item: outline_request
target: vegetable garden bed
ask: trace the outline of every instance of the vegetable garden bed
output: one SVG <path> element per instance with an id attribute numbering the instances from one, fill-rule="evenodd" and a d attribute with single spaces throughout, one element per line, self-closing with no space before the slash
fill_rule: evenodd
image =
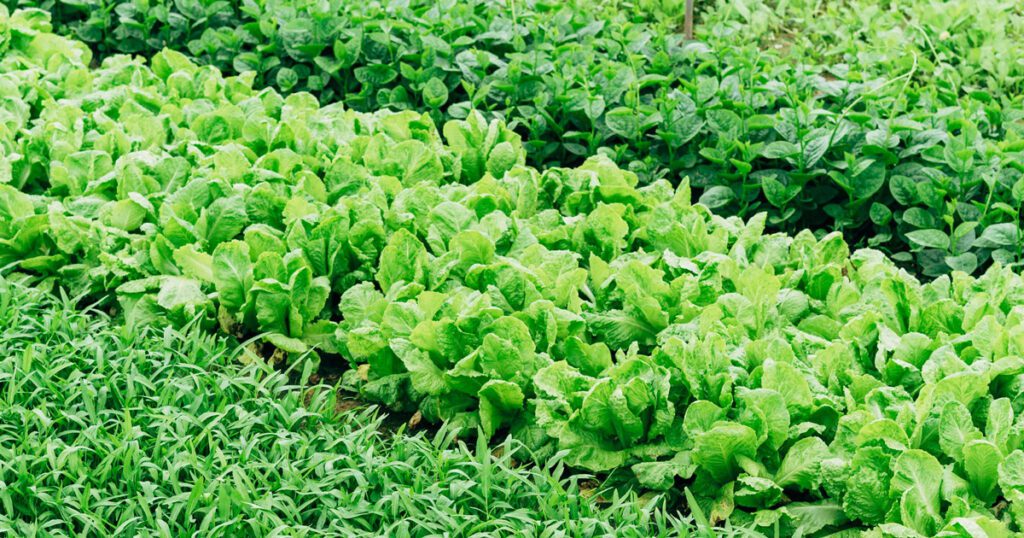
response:
<path id="1" fill-rule="evenodd" d="M 615 31 L 634 38 L 619 52 L 658 73 L 634 74 L 611 96 L 582 95 L 541 76 L 538 86 L 559 96 L 539 103 L 563 108 L 579 96 L 584 116 L 547 123 L 590 125 L 591 146 L 530 128 L 521 104 L 511 105 L 497 85 L 462 107 L 448 103 L 461 72 L 403 78 L 383 94 L 421 83 L 424 101 L 385 105 L 409 110 L 357 111 L 350 100 L 323 104 L 309 92 L 282 93 L 256 83 L 271 70 L 229 76 L 168 48 L 147 59 L 116 55 L 95 62 L 87 45 L 54 33 L 44 12 L 0 10 L 0 175 L 0 267 L 21 279 L 91 299 L 116 298 L 129 331 L 186 326 L 259 341 L 306 381 L 324 358 L 345 363 L 342 385 L 363 399 L 486 442 L 513 437 L 540 463 L 553 458 L 633 491 L 662 492 L 705 526 L 744 525 L 777 535 L 1008 536 L 1024 530 L 1024 280 L 1018 272 L 1021 187 L 1014 107 L 913 82 L 915 74 L 883 80 L 790 65 L 741 47 L 723 51 L 680 39 L 655 24 L 598 12 L 612 23 L 551 57 L 584 67 L 581 50 L 609 61 L 598 70 L 617 81 Z M 582 11 L 531 3 L 521 15 L 571 27 Z M 540 36 L 518 37 L 513 19 L 510 59 L 520 50 L 549 50 Z M 466 15 L 480 11 L 503 21 L 491 3 L 469 4 Z M 337 56 L 370 38 L 359 36 L 332 50 Z M 646 38 L 657 38 L 673 54 L 655 55 Z M 510 81 L 508 70 L 486 75 Z"/>

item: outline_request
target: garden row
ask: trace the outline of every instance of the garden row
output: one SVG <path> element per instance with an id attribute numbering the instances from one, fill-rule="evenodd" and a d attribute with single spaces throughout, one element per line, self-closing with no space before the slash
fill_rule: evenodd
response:
<path id="1" fill-rule="evenodd" d="M 955 270 L 980 273 L 994 260 L 1008 266 L 1022 263 L 1021 208 L 1024 198 L 1021 124 L 1023 104 L 981 90 L 990 79 L 996 87 L 1013 86 L 1017 67 L 1011 62 L 977 73 L 964 71 L 1003 50 L 1020 32 L 973 24 L 964 9 L 943 11 L 951 20 L 926 21 L 897 46 L 866 30 L 865 42 L 830 27 L 848 28 L 860 16 L 887 22 L 882 27 L 899 29 L 903 11 L 885 11 L 870 1 L 842 8 L 800 1 L 778 12 L 756 2 L 730 3 L 707 13 L 706 42 L 687 42 L 672 27 L 608 6 L 598 9 L 585 2 L 538 0 L 508 5 L 487 0 L 464 2 L 297 2 L 293 0 L 237 4 L 229 2 L 157 2 L 149 9 L 125 0 L 98 0 L 77 5 L 53 2 L 59 30 L 91 42 L 101 58 L 120 51 L 150 56 L 165 46 L 183 46 L 197 63 L 214 65 L 226 73 L 251 73 L 258 88 L 269 84 L 284 92 L 311 91 L 325 104 L 340 101 L 355 111 L 412 110 L 429 114 L 437 124 L 467 117 L 472 109 L 503 120 L 524 139 L 528 162 L 536 167 L 576 166 L 598 151 L 637 174 L 644 185 L 665 177 L 675 184 L 687 176 L 699 199 L 719 214 L 745 217 L 766 211 L 770 231 L 842 231 L 851 245 L 880 248 L 920 275 L 937 276 Z M 850 59 L 851 65 L 821 65 L 814 55 L 834 32 L 843 39 L 826 58 Z M 790 18 L 804 40 L 787 39 Z M 979 60 L 959 62 L 959 53 Z"/>
<path id="2" fill-rule="evenodd" d="M 352 363 L 344 381 L 371 400 L 489 438 L 507 431 L 541 459 L 560 451 L 573 467 L 593 471 L 628 470 L 643 489 L 672 490 L 688 483 L 712 523 L 730 519 L 805 534 L 860 527 L 885 536 L 959 536 L 977 531 L 998 535 L 1022 528 L 1024 504 L 1024 358 L 1024 279 L 1007 267 L 994 266 L 976 278 L 960 272 L 923 284 L 875 249 L 852 253 L 839 234 L 766 234 L 768 216 L 722 217 L 691 201 L 690 184 L 659 179 L 643 182 L 602 155 L 574 167 L 539 170 L 525 165 L 526 151 L 517 133 L 476 113 L 437 128 L 429 115 L 409 111 L 363 114 L 298 93 L 284 97 L 271 89 L 252 89 L 253 74 L 230 78 L 168 50 L 154 55 L 150 65 L 121 55 L 93 68 L 85 45 L 54 35 L 33 11 L 1 17 L 0 83 L 6 129 L 0 136 L 9 178 L 0 188 L 0 266 L 83 293 L 116 295 L 130 326 L 193 323 L 243 336 L 257 335 L 307 374 L 321 356 L 340 355 Z"/>
<path id="3" fill-rule="evenodd" d="M 558 460 L 534 467 L 517 464 L 524 449 L 510 439 L 497 445 L 493 457 L 485 442 L 469 448 L 455 441 L 455 431 L 443 429 L 428 435 L 391 430 L 396 426 L 367 409 L 345 411 L 330 387 L 294 387 L 287 376 L 257 361 L 240 365 L 233 345 L 194 327 L 184 330 L 131 329 L 96 309 L 0 277 L 0 502 L 0 532 L 3 536 L 98 538 L 113 536 L 320 536 L 424 538 L 452 532 L 484 538 L 504 536 L 617 536 L 638 538 L 690 536 L 695 526 L 684 516 L 670 516 L 662 501 L 639 502 L 627 494 L 599 507 L 585 495 L 580 476 L 565 477 Z"/>

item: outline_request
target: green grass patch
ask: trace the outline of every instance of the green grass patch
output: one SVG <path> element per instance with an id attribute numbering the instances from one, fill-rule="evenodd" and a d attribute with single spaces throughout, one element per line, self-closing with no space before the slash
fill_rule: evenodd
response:
<path id="1" fill-rule="evenodd" d="M 384 417 L 371 408 L 337 412 L 337 392 L 330 386 L 292 386 L 289 375 L 261 363 L 239 364 L 239 344 L 195 330 L 134 330 L 94 309 L 79 310 L 75 302 L 0 278 L 0 534 L 25 537 L 156 536 L 441 536 L 685 536 L 691 528 L 686 517 L 670 515 L 658 499 L 608 495 L 594 503 L 596 480 L 582 475 L 569 475 L 556 459 L 541 467 L 520 464 L 521 447 L 510 441 L 495 447 L 457 441 L 448 429 L 411 435 L 382 428 Z"/>

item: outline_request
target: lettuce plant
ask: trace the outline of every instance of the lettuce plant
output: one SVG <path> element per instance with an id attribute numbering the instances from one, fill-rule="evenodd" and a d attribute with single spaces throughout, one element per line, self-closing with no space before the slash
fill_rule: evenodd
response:
<path id="1" fill-rule="evenodd" d="M 378 2 L 270 0 L 242 3 L 203 0 L 177 1 L 92 0 L 48 3 L 57 29 L 91 43 L 99 58 L 121 51 L 152 56 L 166 46 L 179 46 L 198 62 L 253 77 L 257 87 L 273 86 L 284 92 L 312 91 L 325 103 L 339 101 L 356 110 L 413 110 L 430 114 L 437 124 L 468 118 L 475 109 L 502 120 L 524 137 L 529 163 L 535 166 L 576 166 L 601 151 L 648 183 L 664 177 L 676 183 L 687 176 L 705 204 L 722 214 L 749 217 L 767 211 L 771 231 L 843 231 L 852 245 L 882 249 L 926 277 L 960 271 L 976 274 L 995 262 L 1008 266 L 1022 262 L 1020 225 L 1022 203 L 1020 103 L 979 89 L 987 80 L 1016 85 L 1021 70 L 1010 59 L 1017 17 L 1005 2 L 983 1 L 977 13 L 966 8 L 979 2 L 909 2 L 891 9 L 865 2 L 832 7 L 818 2 L 790 2 L 778 9 L 756 0 L 706 9 L 701 42 L 685 41 L 664 14 L 650 18 L 632 5 L 593 7 L 594 2 L 538 0 L 523 2 L 388 1 Z M 463 161 L 470 175 L 478 175 L 496 149 L 495 166 L 514 155 L 501 139 Z M 749 43 L 761 34 L 771 43 L 797 41 L 782 52 Z M 790 28 L 789 17 L 801 23 L 806 40 L 775 35 Z M 486 135 L 471 129 L 465 133 L 445 132 L 453 147 L 465 145 L 461 137 Z M 847 34 L 870 19 L 863 40 Z"/>

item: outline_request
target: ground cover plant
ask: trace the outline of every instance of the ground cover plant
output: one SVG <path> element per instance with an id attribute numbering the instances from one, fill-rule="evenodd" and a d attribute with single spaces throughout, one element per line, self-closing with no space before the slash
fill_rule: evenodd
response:
<path id="1" fill-rule="evenodd" d="M 600 505 L 581 492 L 582 477 L 566 475 L 557 460 L 543 467 L 517 465 L 521 448 L 510 441 L 496 447 L 456 442 L 451 431 L 411 434 L 390 431 L 373 409 L 339 410 L 335 391 L 329 386 L 292 386 L 289 376 L 257 361 L 242 366 L 237 342 L 211 336 L 193 327 L 177 330 L 130 329 L 96 309 L 0 277 L 0 499 L 0 535 L 21 537 L 178 536 L 372 536 L 421 537 L 449 533 L 460 536 L 686 536 L 698 531 L 689 518 L 668 515 L 661 500 L 610 496 Z M 745 536 L 739 528 L 722 536 Z"/>
<path id="2" fill-rule="evenodd" d="M 265 2 L 237 6 L 227 3 L 163 3 L 147 12 L 132 2 L 106 0 L 77 7 L 59 2 L 52 4 L 59 30 L 89 40 L 101 58 L 113 52 L 138 52 L 150 56 L 169 43 L 185 43 L 192 58 L 230 72 L 252 72 L 257 86 L 272 85 L 284 91 L 312 90 L 324 104 L 340 99 L 353 110 L 413 110 L 430 114 L 437 124 L 467 117 L 473 108 L 504 121 L 523 138 L 529 164 L 537 166 L 576 166 L 600 150 L 648 184 L 664 176 L 674 183 L 688 176 L 702 201 L 721 214 L 748 217 L 767 211 L 770 231 L 843 231 L 850 244 L 880 248 L 920 274 L 934 276 L 956 270 L 980 273 L 995 260 L 1006 266 L 1021 263 L 1021 112 L 1021 103 L 984 90 L 990 75 L 945 75 L 962 66 L 938 69 L 961 56 L 992 55 L 1017 34 L 1010 30 L 965 30 L 956 10 L 938 10 L 959 25 L 931 23 L 925 35 L 953 30 L 942 53 L 892 47 L 889 40 L 851 39 L 838 49 L 861 59 L 843 67 L 820 62 L 840 54 L 816 55 L 823 35 L 857 17 L 871 17 L 881 9 L 835 8 L 846 15 L 822 16 L 818 41 L 778 50 L 773 46 L 792 12 L 816 22 L 821 14 L 806 2 L 775 11 L 772 4 L 744 3 L 704 9 L 700 43 L 683 40 L 674 23 L 658 23 L 631 5 L 539 1 L 510 4 L 481 0 L 470 2 Z M 931 4 L 914 1 L 911 13 L 926 12 Z M 888 10 L 885 21 L 902 21 L 902 11 Z M 886 51 L 891 61 L 876 61 L 876 51 Z M 973 32 L 981 32 L 983 45 L 974 46 Z M 923 84 L 937 73 L 943 84 Z"/>
<path id="3" fill-rule="evenodd" d="M 1024 11 L 1019 3 L 996 0 L 967 1 L 963 0 L 917 0 L 901 2 L 882 2 L 864 1 L 838 2 L 741 0 L 736 2 L 719 2 L 704 12 L 706 22 L 740 22 L 749 39 L 758 39 L 766 46 L 780 48 L 823 64 L 853 64 L 858 69 L 882 74 L 907 71 L 916 60 L 921 66 L 914 74 L 921 81 L 969 91 L 988 91 L 999 97 L 1002 92 L 1019 93 L 1024 75 L 1024 66 L 1019 61 L 1024 33 Z"/>
<path id="4" fill-rule="evenodd" d="M 32 11 L 7 18 L 0 79 L 15 126 L 0 137 L 6 156 L 16 156 L 7 185 L 0 186 L 0 265 L 35 282 L 99 299 L 114 296 L 130 328 L 194 325 L 261 341 L 260 353 L 309 377 L 319 359 L 348 361 L 344 383 L 363 398 L 487 440 L 511 434 L 540 461 L 557 454 L 575 469 L 614 474 L 620 483 L 685 499 L 688 511 L 713 525 L 728 521 L 788 536 L 867 532 L 869 536 L 1002 536 L 1021 531 L 1024 488 L 1023 358 L 1024 280 L 1010 268 L 994 264 L 977 278 L 960 271 L 924 283 L 876 250 L 851 251 L 840 234 L 766 234 L 769 216 L 724 217 L 691 200 L 690 184 L 659 179 L 645 183 L 604 155 L 542 171 L 526 166 L 524 143 L 505 124 L 476 113 L 436 126 L 429 113 L 383 111 L 365 115 L 336 104 L 321 106 L 311 95 L 252 88 L 253 75 L 227 78 L 172 51 L 159 52 L 150 62 L 114 56 L 93 69 L 86 46 L 52 34 Z"/>

